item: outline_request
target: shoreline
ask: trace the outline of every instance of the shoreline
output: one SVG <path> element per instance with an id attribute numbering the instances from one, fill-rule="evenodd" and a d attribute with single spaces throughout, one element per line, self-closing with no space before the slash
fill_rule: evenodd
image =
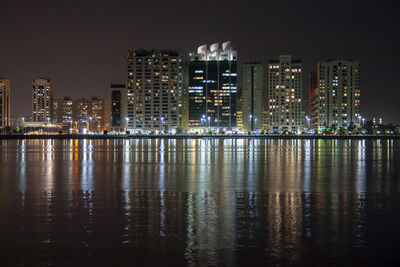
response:
<path id="1" fill-rule="evenodd" d="M 380 139 L 387 140 L 391 139 L 396 140 L 400 139 L 400 135 L 350 135 L 346 136 L 324 135 L 92 135 L 74 134 L 58 135 L 60 134 L 52 135 L 0 135 L 0 139 L 4 140 L 17 139 L 104 139 L 102 140 L 111 139 L 301 139 L 318 140 L 316 139 L 329 140 L 376 140 Z"/>

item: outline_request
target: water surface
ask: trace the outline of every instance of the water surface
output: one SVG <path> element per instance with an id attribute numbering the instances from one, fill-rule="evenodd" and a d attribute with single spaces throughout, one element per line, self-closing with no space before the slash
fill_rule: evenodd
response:
<path id="1" fill-rule="evenodd" d="M 311 140 L 194 139 L 133 139 L 129 140 L 0 140 L 0 265 L 18 266 L 31 265 L 88 265 L 105 266 L 128 265 L 216 266 L 315 265 L 321 266 L 342 265 L 397 265 L 400 261 L 400 141 L 386 140 Z"/>

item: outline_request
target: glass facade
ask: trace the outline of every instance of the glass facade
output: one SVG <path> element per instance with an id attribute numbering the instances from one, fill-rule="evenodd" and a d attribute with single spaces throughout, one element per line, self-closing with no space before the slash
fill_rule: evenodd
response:
<path id="1" fill-rule="evenodd" d="M 229 42 L 222 44 L 222 49 L 219 48 L 219 44 L 213 44 L 208 51 L 206 46 L 199 47 L 197 54 L 193 56 L 189 63 L 188 74 L 189 122 L 189 127 L 233 128 L 236 127 L 237 95 L 237 70 L 236 51 L 232 50 Z"/>

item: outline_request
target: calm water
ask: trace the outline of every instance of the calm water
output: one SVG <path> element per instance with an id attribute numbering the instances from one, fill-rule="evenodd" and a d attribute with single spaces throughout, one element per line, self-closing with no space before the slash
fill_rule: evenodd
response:
<path id="1" fill-rule="evenodd" d="M 37 265 L 150 266 L 234 266 L 297 265 L 320 266 L 399 265 L 400 258 L 400 141 L 358 140 L 197 140 L 155 140 L 0 140 L 0 265 L 11 266 Z"/>

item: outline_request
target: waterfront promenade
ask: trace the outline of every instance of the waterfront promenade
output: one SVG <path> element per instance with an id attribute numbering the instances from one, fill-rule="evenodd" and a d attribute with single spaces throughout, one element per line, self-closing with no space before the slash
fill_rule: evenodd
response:
<path id="1" fill-rule="evenodd" d="M 32 135 L 23 135 L 17 134 L 7 135 L 0 135 L 0 139 L 341 139 L 339 140 L 352 139 L 356 140 L 365 139 L 369 139 L 373 140 L 378 139 L 400 139 L 400 135 L 274 135 L 270 134 L 258 135 L 195 135 L 197 134 L 189 135 L 182 135 L 178 134 L 172 135 L 150 135 L 152 134 L 144 135 L 140 134 L 136 135 L 131 134 L 129 135 L 123 134 L 119 135 L 109 134 L 76 134 Z"/>

